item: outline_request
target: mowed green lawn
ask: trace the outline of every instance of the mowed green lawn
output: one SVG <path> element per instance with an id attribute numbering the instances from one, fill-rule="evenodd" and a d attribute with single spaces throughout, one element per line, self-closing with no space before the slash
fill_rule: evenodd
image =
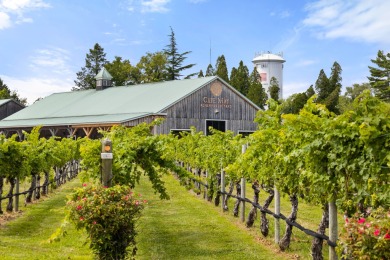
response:
<path id="1" fill-rule="evenodd" d="M 137 225 L 138 234 L 137 239 L 138 246 L 137 259 L 290 259 L 295 258 L 293 254 L 283 253 L 278 253 L 277 246 L 261 239 L 253 232 L 249 232 L 239 220 L 229 217 L 230 213 L 223 213 L 220 208 L 197 197 L 180 185 L 178 181 L 172 176 L 165 176 L 164 180 L 171 200 L 160 200 L 145 177 L 135 191 L 142 193 L 142 198 L 149 201 Z M 66 195 L 70 193 L 73 188 L 82 186 L 80 181 L 76 179 L 60 188 L 43 201 L 29 205 L 21 216 L 0 226 L 0 259 L 93 259 L 92 252 L 85 243 L 86 233 L 75 230 L 71 224 L 66 229 L 68 234 L 58 242 L 49 243 L 49 238 L 61 224 L 64 217 L 64 209 L 66 201 Z"/>

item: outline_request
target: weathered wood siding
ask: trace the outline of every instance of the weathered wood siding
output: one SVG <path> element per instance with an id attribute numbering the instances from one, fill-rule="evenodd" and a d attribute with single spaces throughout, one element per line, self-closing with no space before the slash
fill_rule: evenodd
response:
<path id="1" fill-rule="evenodd" d="M 24 108 L 25 107 L 21 105 L 16 102 L 12 101 L 7 102 L 0 106 L 0 120 L 1 120 L 15 113 Z"/>
<path id="2" fill-rule="evenodd" d="M 215 80 L 202 88 L 161 112 L 167 114 L 164 123 L 156 128 L 156 133 L 168 133 L 174 129 L 189 129 L 192 125 L 199 131 L 206 132 L 206 120 L 221 120 L 226 121 L 226 130 L 230 130 L 236 133 L 240 131 L 255 131 L 257 126 L 253 121 L 257 112 L 257 108 L 238 94 L 218 80 Z"/>

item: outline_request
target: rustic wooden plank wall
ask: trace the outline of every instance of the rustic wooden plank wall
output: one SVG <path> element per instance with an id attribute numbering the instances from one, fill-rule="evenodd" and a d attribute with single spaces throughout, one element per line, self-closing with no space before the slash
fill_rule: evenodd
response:
<path id="1" fill-rule="evenodd" d="M 216 80 L 211 83 L 198 90 L 162 112 L 168 114 L 163 124 L 155 128 L 157 133 L 169 133 L 171 129 L 188 129 L 193 125 L 198 131 L 206 131 L 206 120 L 222 120 L 226 121 L 226 129 L 237 133 L 241 130 L 246 131 L 255 131 L 257 126 L 253 121 L 257 112 L 257 108 L 238 94 L 218 80 Z"/>

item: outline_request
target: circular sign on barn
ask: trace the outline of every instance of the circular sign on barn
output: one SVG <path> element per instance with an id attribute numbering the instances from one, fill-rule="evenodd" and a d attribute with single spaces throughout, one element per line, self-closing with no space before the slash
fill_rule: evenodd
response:
<path id="1" fill-rule="evenodd" d="M 222 84 L 218 81 L 216 81 L 212 83 L 210 87 L 211 93 L 215 96 L 220 96 L 222 92 Z"/>

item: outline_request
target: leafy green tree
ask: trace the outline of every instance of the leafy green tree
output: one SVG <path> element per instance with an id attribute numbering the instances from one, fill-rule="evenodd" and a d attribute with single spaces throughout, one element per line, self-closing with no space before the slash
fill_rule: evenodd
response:
<path id="1" fill-rule="evenodd" d="M 222 55 L 217 58 L 215 74 L 228 83 L 229 83 L 229 79 L 227 66 L 226 61 L 224 55 Z"/>
<path id="2" fill-rule="evenodd" d="M 143 83 L 158 82 L 166 80 L 168 76 L 167 65 L 167 59 L 166 55 L 162 52 L 149 53 L 149 51 L 146 55 L 142 56 L 140 60 L 136 66 L 139 71 L 137 76 L 137 73 L 133 73 L 133 78 L 139 83 Z"/>
<path id="3" fill-rule="evenodd" d="M 112 76 L 112 81 L 114 86 L 120 86 L 129 85 L 131 82 L 131 73 L 133 68 L 129 60 L 125 59 L 126 60 L 122 60 L 122 58 L 118 56 L 115 56 L 115 58 L 112 62 L 108 62 L 105 66 L 105 67 Z"/>
<path id="4" fill-rule="evenodd" d="M 179 53 L 177 47 L 177 45 L 174 32 L 171 26 L 171 32 L 170 36 L 169 34 L 170 42 L 163 51 L 167 57 L 167 80 L 178 80 L 183 75 L 181 74 L 184 70 L 192 68 L 195 64 L 182 65 L 182 64 L 187 57 L 186 56 L 191 53 L 191 51 L 187 51 L 183 53 Z M 195 75 L 197 73 L 193 73 L 185 77 L 189 78 Z"/>
<path id="5" fill-rule="evenodd" d="M 369 66 L 371 76 L 368 78 L 376 96 L 385 101 L 390 103 L 390 53 L 385 54 L 382 50 L 379 50 L 376 59 L 372 59 L 371 62 L 378 66 L 376 67 Z"/>
<path id="6" fill-rule="evenodd" d="M 366 89 L 371 90 L 371 85 L 368 83 L 363 83 L 361 84 L 354 84 L 350 87 L 346 87 L 346 91 L 343 96 L 339 96 L 338 109 L 341 115 L 344 112 L 352 109 L 352 104 L 355 99 Z"/>
<path id="7" fill-rule="evenodd" d="M 85 65 L 77 74 L 77 80 L 74 81 L 76 86 L 72 88 L 73 91 L 77 90 L 92 89 L 96 89 L 96 82 L 95 77 L 101 69 L 107 62 L 106 58 L 106 54 L 101 46 L 97 42 L 94 46 L 94 48 L 89 50 L 89 53 L 86 54 Z"/>
<path id="8" fill-rule="evenodd" d="M 273 76 L 270 80 L 270 85 L 268 90 L 270 98 L 274 99 L 276 101 L 280 100 L 279 99 L 280 93 L 280 89 L 278 80 L 274 77 Z"/>
<path id="9" fill-rule="evenodd" d="M 249 88 L 250 84 L 249 77 L 249 71 L 247 67 L 243 63 L 241 60 L 237 69 L 233 67 L 231 72 L 230 83 L 234 88 L 235 88 L 241 93 L 246 96 L 248 93 Z"/>
<path id="10" fill-rule="evenodd" d="M 292 95 L 285 100 L 282 104 L 282 113 L 285 113 L 298 114 L 301 109 L 303 108 L 306 103 L 308 99 L 308 98 L 305 92 L 303 93 L 297 93 Z"/>
<path id="11" fill-rule="evenodd" d="M 341 79 L 342 81 L 341 74 L 342 70 L 340 65 L 335 61 L 331 70 L 331 74 L 329 78 L 328 78 L 323 70 L 321 70 L 318 78 L 315 84 L 315 88 L 318 94 L 316 102 L 326 105 L 326 106 L 330 111 L 335 113 L 339 113 L 337 106 L 341 90 Z"/>
<path id="12" fill-rule="evenodd" d="M 201 69 L 198 74 L 198 78 L 200 78 L 204 77 L 203 71 Z"/>
<path id="13" fill-rule="evenodd" d="M 249 83 L 250 83 L 248 92 L 247 97 L 262 109 L 264 109 L 266 102 L 267 99 L 267 95 L 265 90 L 262 85 L 260 80 L 260 76 L 256 68 L 254 68 L 249 78 Z"/>
<path id="14" fill-rule="evenodd" d="M 206 70 L 206 77 L 210 76 L 214 76 L 215 75 L 215 71 L 212 65 L 210 64 L 209 64 Z"/>
<path id="15" fill-rule="evenodd" d="M 16 91 L 11 91 L 8 86 L 4 83 L 2 79 L 0 77 L 0 99 L 12 99 L 18 102 L 23 105 L 26 105 L 27 103 L 27 99 L 25 98 L 21 98 Z"/>

